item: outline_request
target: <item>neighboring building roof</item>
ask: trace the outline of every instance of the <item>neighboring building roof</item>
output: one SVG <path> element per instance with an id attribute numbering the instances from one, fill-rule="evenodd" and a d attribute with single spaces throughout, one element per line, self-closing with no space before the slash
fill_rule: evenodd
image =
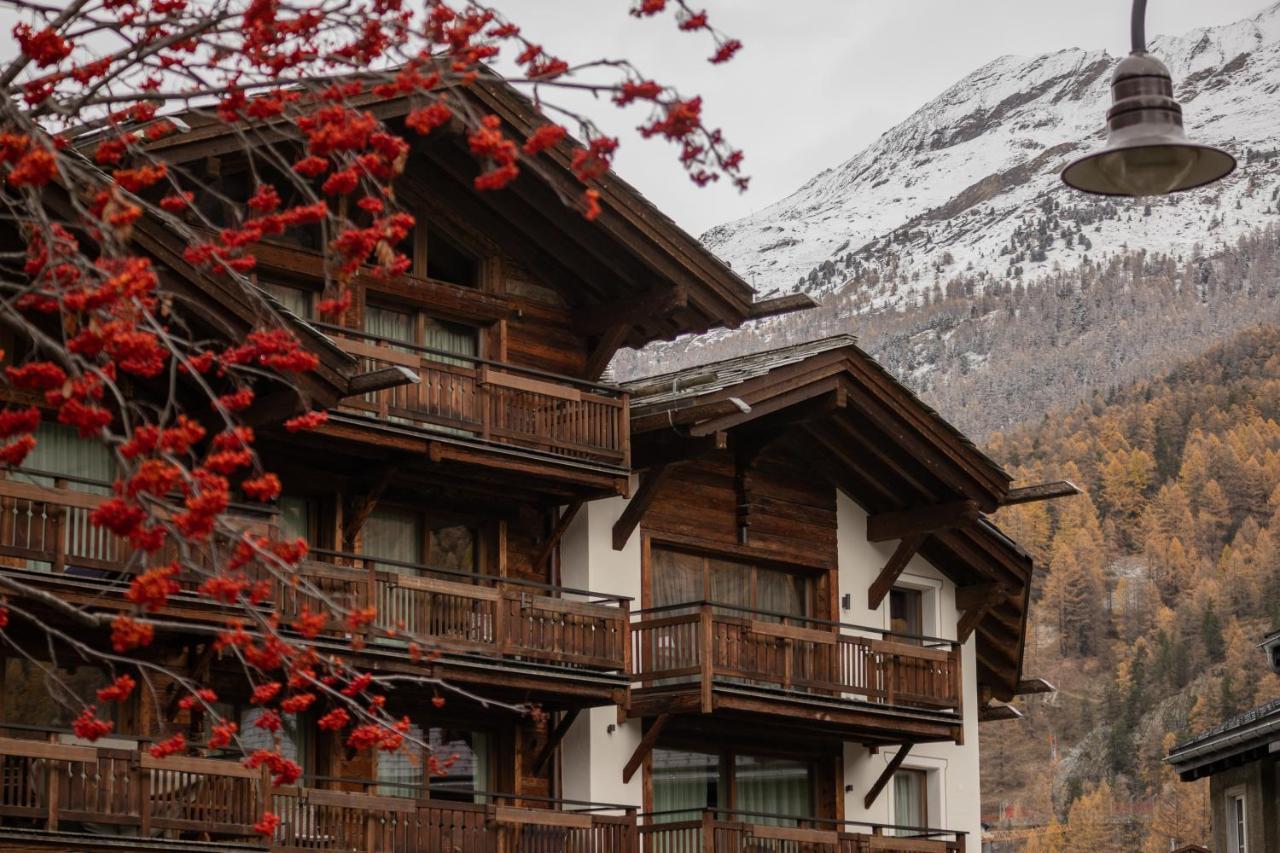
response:
<path id="1" fill-rule="evenodd" d="M 1280 743 L 1280 700 L 1274 700 L 1223 722 L 1174 747 L 1164 760 L 1173 765 L 1184 781 L 1190 781 L 1255 759 L 1268 752 L 1271 745 Z"/>

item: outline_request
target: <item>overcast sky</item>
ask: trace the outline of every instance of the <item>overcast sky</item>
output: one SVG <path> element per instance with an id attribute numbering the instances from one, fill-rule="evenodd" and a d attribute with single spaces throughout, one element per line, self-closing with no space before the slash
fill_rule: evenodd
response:
<path id="1" fill-rule="evenodd" d="M 637 20 L 626 15 L 629 0 L 495 0 L 495 5 L 523 26 L 526 34 L 569 59 L 627 56 L 652 77 L 704 96 L 708 119 L 746 151 L 746 170 L 752 177 L 752 189 L 742 196 L 726 186 L 697 190 L 678 169 L 672 149 L 662 143 L 633 141 L 624 133 L 644 116 L 603 106 L 595 110 L 597 120 L 625 139 L 616 165 L 620 173 L 693 234 L 749 213 L 792 192 L 818 171 L 846 160 L 927 101 L 977 67 L 1002 54 L 1031 55 L 1070 47 L 1105 48 L 1118 55 L 1128 51 L 1129 0 L 700 0 L 692 5 L 706 8 L 719 28 L 746 44 L 733 62 L 717 67 L 704 62 L 710 51 L 704 39 L 676 31 L 671 20 Z M 1149 34 L 1178 34 L 1197 27 L 1227 23 L 1253 15 L 1268 5 L 1268 0 L 1152 0 L 1148 18 Z M 1101 125 L 1106 104 L 1098 104 Z"/>

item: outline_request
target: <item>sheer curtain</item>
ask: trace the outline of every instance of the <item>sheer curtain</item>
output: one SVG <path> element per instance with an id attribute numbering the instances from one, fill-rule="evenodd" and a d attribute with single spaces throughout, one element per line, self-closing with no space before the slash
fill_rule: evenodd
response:
<path id="1" fill-rule="evenodd" d="M 378 506 L 366 520 L 361 535 L 360 550 L 362 555 L 421 565 L 423 540 L 422 517 L 420 513 L 389 507 Z M 379 584 L 377 597 L 378 625 L 386 627 L 403 625 L 403 630 L 411 634 L 422 634 L 429 625 L 429 616 L 424 609 L 419 591 Z M 376 569 L 416 577 L 424 574 L 420 568 L 390 564 L 379 564 Z M 404 640 L 376 637 L 376 643 L 387 645 L 403 645 Z"/>
<path id="2" fill-rule="evenodd" d="M 440 769 L 438 774 L 431 777 L 430 786 L 433 797 L 470 801 L 482 803 L 486 800 L 483 794 L 489 791 L 492 761 L 492 737 L 486 732 L 432 727 L 429 732 L 428 743 Z"/>
<path id="3" fill-rule="evenodd" d="M 411 724 L 402 748 L 394 752 L 379 752 L 376 757 L 376 766 L 378 785 L 377 793 L 382 796 L 407 797 L 425 797 L 425 771 L 426 751 L 419 743 L 425 742 L 422 729 L 417 724 Z"/>
<path id="4" fill-rule="evenodd" d="M 74 428 L 42 421 L 35 434 L 38 443 L 24 462 L 23 468 L 90 479 L 106 483 L 114 480 L 116 467 L 112 452 L 98 439 L 82 439 Z M 129 552 L 127 545 L 103 528 L 93 527 L 88 521 L 89 509 L 75 508 L 68 511 L 63 524 L 63 546 L 68 560 L 67 571 L 72 574 L 91 572 L 75 565 L 75 557 L 107 563 L 126 558 Z M 28 530 L 31 542 L 42 541 L 42 534 L 52 532 L 44 526 L 51 522 L 41 509 L 42 504 L 28 505 L 22 503 L 9 508 L 15 528 Z M 69 482 L 68 489 L 105 496 L 111 493 L 111 487 Z M 54 476 L 18 474 L 14 478 L 47 486 L 54 486 Z M 51 563 L 27 560 L 26 569 L 49 572 Z"/>
<path id="5" fill-rule="evenodd" d="M 757 583 L 757 609 L 799 617 L 807 615 L 806 581 L 802 577 L 780 570 L 759 567 L 756 571 Z"/>
<path id="6" fill-rule="evenodd" d="M 701 810 L 719 806 L 720 764 L 718 756 L 711 754 L 656 748 L 652 752 L 652 783 L 654 811 L 660 815 L 655 819 L 660 822 L 672 822 L 696 819 Z M 661 814 L 667 812 L 680 812 L 673 814 Z"/>
<path id="7" fill-rule="evenodd" d="M 308 291 L 302 289 L 274 283 L 263 283 L 258 286 L 277 300 L 284 308 L 300 318 L 305 319 L 311 317 L 310 304 L 310 295 Z"/>
<path id="8" fill-rule="evenodd" d="M 894 808 L 894 823 L 899 826 L 919 828 L 927 826 L 928 820 L 925 796 L 926 774 L 918 770 L 902 770 L 895 773 L 893 780 Z M 899 835 L 909 835 L 912 833 L 899 831 Z"/>
<path id="9" fill-rule="evenodd" d="M 779 816 L 775 817 L 748 816 L 744 819 L 750 822 L 771 825 L 795 825 L 796 821 L 789 818 L 813 817 L 811 768 L 807 763 L 784 759 L 739 755 L 735 759 L 736 808 L 739 812 Z"/>

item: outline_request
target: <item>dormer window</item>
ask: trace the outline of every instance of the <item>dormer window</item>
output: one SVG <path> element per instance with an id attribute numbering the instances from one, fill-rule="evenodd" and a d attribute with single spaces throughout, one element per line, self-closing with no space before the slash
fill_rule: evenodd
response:
<path id="1" fill-rule="evenodd" d="M 438 227 L 428 224 L 419 230 L 417 236 L 415 268 L 418 273 L 436 281 L 472 288 L 480 285 L 480 257 Z"/>

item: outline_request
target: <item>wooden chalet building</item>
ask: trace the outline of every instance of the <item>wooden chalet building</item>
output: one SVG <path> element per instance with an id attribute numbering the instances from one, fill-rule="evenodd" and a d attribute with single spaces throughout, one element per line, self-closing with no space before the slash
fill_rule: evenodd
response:
<path id="1" fill-rule="evenodd" d="M 1210 792 L 1209 812 L 1214 850 L 1220 853 L 1250 853 L 1280 849 L 1280 700 L 1274 700 L 1228 720 L 1177 745 L 1165 759 L 1178 773 L 1183 782 L 1209 778 Z M 1274 672 L 1280 676 L 1280 630 L 1265 637 L 1260 646 Z"/>
<path id="2" fill-rule="evenodd" d="M 416 142 L 398 193 L 418 217 L 413 272 L 396 281 L 359 278 L 352 324 L 327 326 L 312 317 L 324 264 L 308 236 L 257 248 L 259 295 L 243 293 L 184 264 L 181 239 L 152 222 L 138 222 L 134 237 L 214 333 L 242 334 L 271 303 L 323 360 L 302 390 L 332 413 L 327 426 L 301 437 L 282 432 L 293 399 L 266 397 L 251 414 L 266 465 L 281 475 L 286 493 L 272 512 L 245 510 L 245 525 L 308 538 L 313 552 L 301 571 L 332 595 L 375 603 L 381 623 L 429 636 L 442 654 L 430 664 L 414 663 L 402 643 L 370 641 L 360 662 L 379 673 L 429 671 L 484 698 L 537 703 L 551 715 L 545 724 L 454 695 L 437 711 L 428 691 L 396 690 L 389 704 L 428 726 L 418 733 L 440 753 L 459 756 L 446 775 L 426 777 L 421 755 L 353 755 L 305 714 L 287 722 L 287 747 L 306 771 L 298 786 L 273 790 L 229 753 L 150 758 L 146 743 L 178 725 L 198 745 L 208 722 L 169 705 L 163 716 L 146 703 L 120 711 L 113 736 L 90 746 L 69 734 L 70 711 L 43 690 L 42 667 L 56 667 L 89 698 L 103 676 L 55 648 L 46 660 L 8 654 L 0 668 L 0 847 L 7 850 L 360 851 L 749 853 L 940 853 L 978 847 L 978 721 L 1017 716 L 1007 701 L 1050 687 L 1021 673 L 1032 560 L 985 518 L 1002 505 L 1070 493 L 1066 485 L 1013 488 L 1009 476 L 844 336 L 615 386 L 600 379 L 616 350 L 806 307 L 804 296 L 758 302 L 741 278 L 615 176 L 599 182 L 603 214 L 590 223 L 560 201 L 573 186 L 567 145 L 542 175 L 527 171 L 506 191 L 476 194 L 464 137 L 446 132 Z M 114 474 L 105 449 L 48 423 L 25 467 L 0 479 L 0 570 L 97 609 L 121 608 L 131 553 L 86 521 Z M 216 687 L 247 737 L 256 731 L 242 679 L 210 649 L 211 630 L 223 617 L 203 600 L 183 593 L 170 609 L 191 627 L 156 651 Z M 188 129 L 154 144 L 163 158 L 205 172 L 234 200 L 252 192 L 240 140 L 225 124 L 191 118 Z M 529 104 L 499 83 L 479 83 L 465 95 L 520 135 L 540 123 Z M 250 827 L 267 805 L 284 819 L 273 840 L 257 839 Z M 371 373 L 401 367 L 403 384 L 369 391 Z M 386 99 L 367 107 L 394 124 L 410 104 Z M 281 590 L 285 616 L 306 603 Z M 220 202 L 196 199 L 215 216 Z"/>

